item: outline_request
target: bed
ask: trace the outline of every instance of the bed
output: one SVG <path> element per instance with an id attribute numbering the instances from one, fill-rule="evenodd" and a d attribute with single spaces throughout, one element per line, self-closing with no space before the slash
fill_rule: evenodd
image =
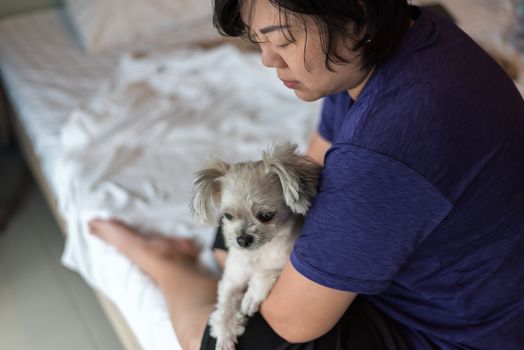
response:
<path id="1" fill-rule="evenodd" d="M 162 298 L 154 284 L 115 250 L 87 234 L 86 221 L 93 217 L 117 217 L 147 232 L 193 236 L 209 248 L 213 228 L 195 225 L 188 211 L 192 173 L 210 157 L 219 157 L 231 161 L 252 159 L 272 143 L 290 141 L 305 149 L 308 136 L 316 125 L 320 103 L 302 103 L 280 85 L 273 72 L 261 67 L 256 53 L 240 49 L 218 39 L 203 16 L 189 16 L 175 31 L 104 49 L 105 41 L 87 40 L 80 33 L 68 7 L 57 6 L 7 17 L 0 21 L 0 69 L 5 97 L 15 132 L 33 173 L 44 193 L 67 239 L 62 262 L 77 272 L 96 290 L 100 301 L 126 349 L 180 349 Z M 454 16 L 461 27 L 487 48 L 502 55 L 517 69 L 524 69 L 524 59 L 505 41 L 508 21 L 513 16 L 509 1 L 472 0 L 456 1 L 442 1 Z M 215 269 L 208 248 L 201 257 L 203 263 Z M 524 80 L 522 75 L 516 77 L 516 85 L 524 93 Z M 71 4 L 81 5 L 81 0 L 71 0 Z"/>
<path id="2" fill-rule="evenodd" d="M 78 272 L 94 290 L 126 349 L 179 349 L 161 294 L 151 281 L 117 252 L 87 234 L 86 222 L 92 217 L 117 217 L 146 231 L 194 236 L 205 246 L 210 246 L 213 228 L 196 226 L 191 217 L 188 207 L 193 172 L 212 156 L 233 160 L 252 159 L 274 142 L 292 141 L 304 149 L 317 117 L 320 104 L 300 104 L 290 91 L 284 90 L 271 73 L 260 66 L 258 55 L 224 42 L 197 17 L 188 29 L 177 29 L 175 37 L 158 36 L 151 40 L 99 52 L 87 52 L 80 41 L 65 7 L 59 6 L 8 17 L 0 21 L 0 68 L 5 96 L 13 127 L 32 171 L 67 239 L 62 263 Z M 201 261 L 214 269 L 209 250 L 205 250 Z M 231 78 L 236 74 L 242 75 L 242 79 Z"/>

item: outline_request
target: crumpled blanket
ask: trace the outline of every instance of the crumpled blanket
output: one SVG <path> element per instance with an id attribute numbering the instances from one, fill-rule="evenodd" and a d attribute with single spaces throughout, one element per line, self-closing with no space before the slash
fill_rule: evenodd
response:
<path id="1" fill-rule="evenodd" d="M 92 218 L 117 218 L 137 228 L 146 234 L 153 231 L 162 234 L 195 237 L 205 248 L 201 258 L 210 268 L 214 268 L 209 247 L 214 235 L 214 228 L 199 226 L 192 217 L 189 207 L 194 173 L 213 157 L 231 161 L 255 159 L 275 142 L 294 142 L 304 151 L 319 114 L 320 103 L 303 103 L 277 79 L 274 72 L 260 65 L 258 54 L 240 52 L 232 46 L 223 46 L 211 50 L 189 49 L 140 55 L 130 53 L 123 56 L 114 74 L 95 96 L 73 112 L 69 122 L 63 127 L 61 142 L 62 149 L 55 176 L 61 180 L 58 191 L 59 207 L 66 221 L 68 234 L 62 260 L 64 265 L 76 271 L 92 286 L 107 296 L 119 307 L 144 349 L 179 349 L 163 299 L 156 286 L 135 266 L 113 248 L 88 233 L 87 222 Z"/>

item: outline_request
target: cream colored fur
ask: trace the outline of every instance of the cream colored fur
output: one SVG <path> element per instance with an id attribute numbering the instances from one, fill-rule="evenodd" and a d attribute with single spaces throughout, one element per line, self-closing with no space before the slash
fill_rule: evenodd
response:
<path id="1" fill-rule="evenodd" d="M 219 283 L 217 305 L 210 318 L 211 335 L 217 338 L 217 350 L 234 350 L 237 337 L 243 334 L 248 317 L 257 312 L 262 301 L 266 298 L 288 259 L 312 199 L 316 195 L 318 179 L 321 167 L 307 157 L 297 153 L 294 144 L 276 145 L 272 151 L 264 152 L 260 161 L 230 164 L 217 160 L 196 174 L 192 207 L 195 215 L 203 221 L 213 224 L 220 220 L 225 240 L 229 250 L 222 278 Z"/>

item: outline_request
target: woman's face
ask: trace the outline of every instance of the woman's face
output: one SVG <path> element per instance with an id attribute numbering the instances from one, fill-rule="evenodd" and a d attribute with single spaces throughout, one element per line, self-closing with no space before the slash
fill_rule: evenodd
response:
<path id="1" fill-rule="evenodd" d="M 259 43 L 261 50 L 261 57 L 263 65 L 276 69 L 278 78 L 282 80 L 285 86 L 293 90 L 298 97 L 305 101 L 313 101 L 331 94 L 347 90 L 354 100 L 369 77 L 369 71 L 362 70 L 360 57 L 350 49 L 351 42 L 337 43 L 341 49 L 344 45 L 347 49 L 338 51 L 349 63 L 331 65 L 332 71 L 325 66 L 325 54 L 321 47 L 319 28 L 312 22 L 308 24 L 308 17 L 303 21 L 290 16 L 287 23 L 282 23 L 283 19 L 278 10 L 266 0 L 250 0 L 248 5 L 243 7 L 242 16 L 244 23 L 248 23 L 251 34 Z M 290 33 L 295 40 L 290 42 Z"/>

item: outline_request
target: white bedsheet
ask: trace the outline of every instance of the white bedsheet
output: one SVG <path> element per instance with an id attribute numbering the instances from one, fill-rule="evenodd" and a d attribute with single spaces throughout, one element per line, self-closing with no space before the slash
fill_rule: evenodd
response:
<path id="1" fill-rule="evenodd" d="M 10 99 L 15 107 L 41 161 L 44 173 L 51 184 L 52 190 L 56 190 L 56 185 L 60 180 L 53 177 L 54 162 L 59 144 L 60 131 L 73 109 L 94 93 L 100 84 L 116 65 L 117 54 L 92 56 L 85 55 L 69 30 L 62 10 L 50 9 L 4 19 L 0 23 L 0 68 Z"/>
<path id="2" fill-rule="evenodd" d="M 214 229 L 196 225 L 189 209 L 194 172 L 204 165 L 212 156 L 231 161 L 238 161 L 259 158 L 261 152 L 273 143 L 289 141 L 298 144 L 303 151 L 319 114 L 319 103 L 301 103 L 271 72 L 260 65 L 258 55 L 241 53 L 229 45 L 209 51 L 181 50 L 139 58 L 128 55 L 123 56 L 113 79 L 83 108 L 75 110 L 62 132 L 62 157 L 56 168 L 58 177 L 63 180 L 59 190 L 60 207 L 67 219 L 68 237 L 62 261 L 67 266 L 77 271 L 93 286 L 101 290 L 118 304 L 134 329 L 147 330 L 147 341 L 140 340 L 147 349 L 172 349 L 177 347 L 170 327 L 164 327 L 165 334 L 158 335 L 157 322 L 170 324 L 168 314 L 156 287 L 137 269 L 117 252 L 89 235 L 86 223 L 92 217 L 116 217 L 145 231 L 196 237 L 206 249 L 202 258 L 211 268 L 210 247 Z M 154 331 L 155 339 L 149 338 Z"/>
<path id="3" fill-rule="evenodd" d="M 41 161 L 44 173 L 49 181 L 52 189 L 55 193 L 61 180 L 55 177 L 53 171 L 62 126 L 69 118 L 72 110 L 83 103 L 86 99 L 94 94 L 115 68 L 121 53 L 117 51 L 96 55 L 89 55 L 84 52 L 74 35 L 65 12 L 62 8 L 51 8 L 5 18 L 0 21 L 0 71 L 10 99 L 14 105 Z M 210 33 L 210 26 L 199 21 L 190 29 L 185 27 L 181 29 L 178 37 L 158 36 L 154 42 L 136 44 L 135 50 L 140 51 L 157 47 L 180 45 L 213 38 L 217 33 Z"/>

